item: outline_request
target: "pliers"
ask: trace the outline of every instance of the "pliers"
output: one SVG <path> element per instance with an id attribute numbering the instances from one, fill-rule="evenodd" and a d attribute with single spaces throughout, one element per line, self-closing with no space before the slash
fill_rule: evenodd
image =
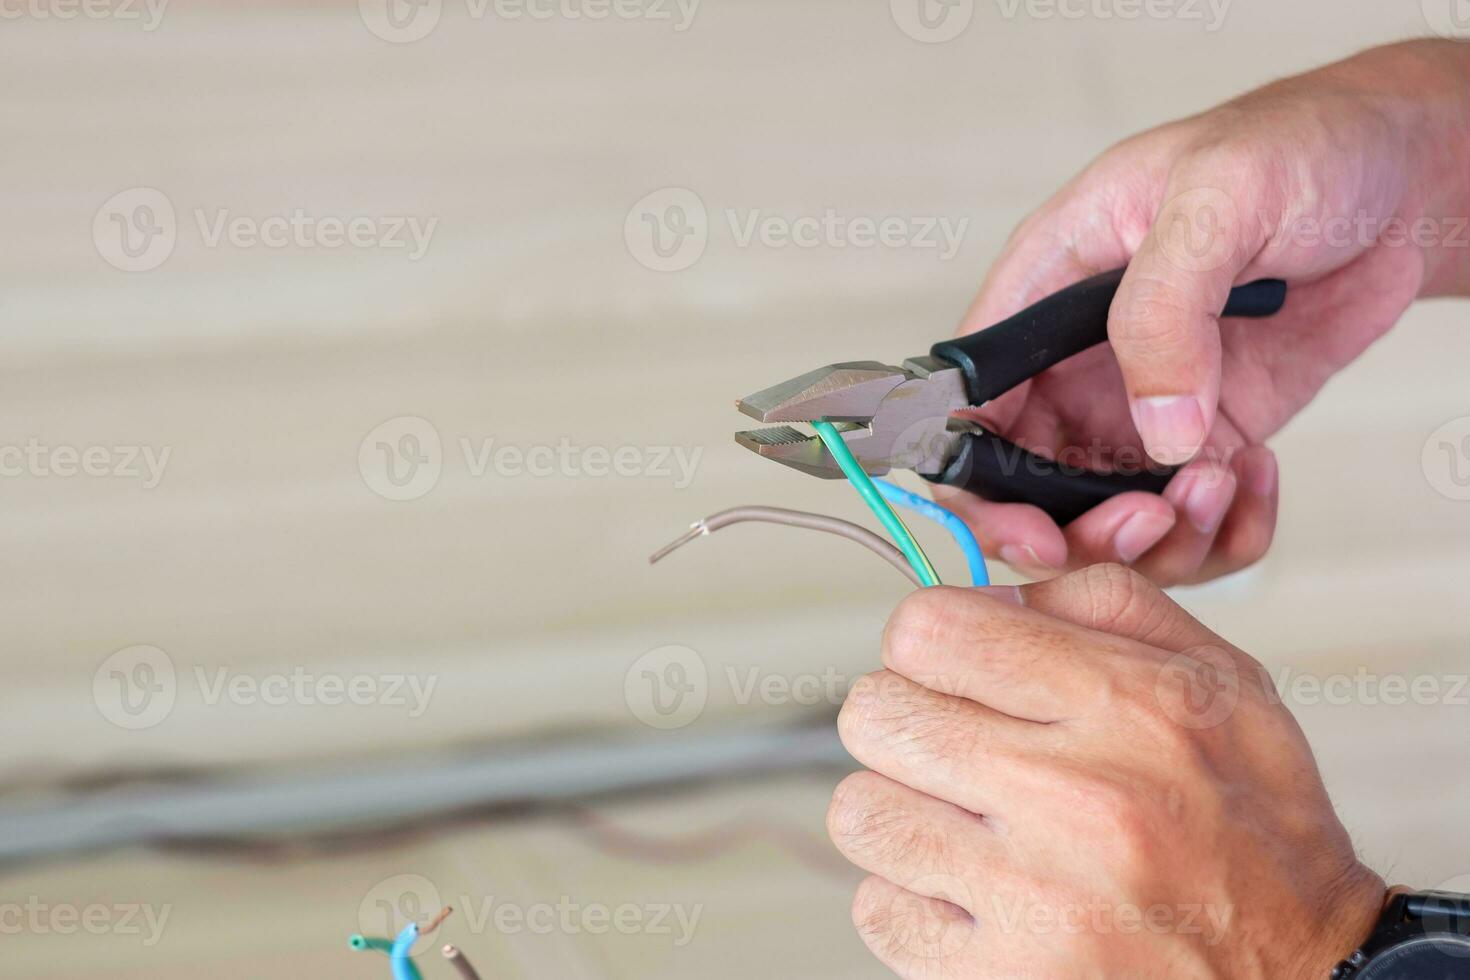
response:
<path id="1" fill-rule="evenodd" d="M 1138 472 L 1095 472 L 1030 453 L 972 421 L 951 417 L 957 412 L 981 406 L 1055 364 L 1106 341 L 1109 310 L 1125 270 L 1119 269 L 1079 282 L 984 330 L 934 345 L 928 355 L 905 360 L 899 367 L 869 360 L 831 364 L 743 398 L 736 404 L 743 413 L 765 423 L 832 421 L 867 474 L 879 476 L 893 469 L 911 469 L 930 481 L 967 490 L 994 502 L 1030 502 L 1064 525 L 1110 497 L 1129 491 L 1162 492 L 1176 470 L 1142 466 Z M 843 474 L 818 437 L 787 425 L 736 433 L 736 442 L 764 456 L 817 477 L 835 479 Z M 1264 279 L 1234 288 L 1221 315 L 1228 317 L 1269 317 L 1283 307 L 1288 286 L 1280 280 Z"/>

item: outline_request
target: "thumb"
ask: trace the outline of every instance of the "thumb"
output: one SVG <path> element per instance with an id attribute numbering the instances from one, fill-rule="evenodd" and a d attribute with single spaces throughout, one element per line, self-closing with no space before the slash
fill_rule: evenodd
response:
<path id="1" fill-rule="evenodd" d="M 1092 566 L 1049 580 L 1019 587 L 1019 598 L 1023 605 L 1037 612 L 1091 630 L 1110 634 L 1176 653 L 1207 645 L 1230 646 L 1225 641 L 1198 621 L 1141 574 L 1120 565 L 1101 564 Z"/>
<path id="2" fill-rule="evenodd" d="M 1261 245 L 1244 227 L 1245 212 L 1229 194 L 1205 180 L 1172 180 L 1164 204 L 1126 271 L 1111 309 L 1108 334 L 1124 378 L 1134 423 L 1148 455 L 1163 464 L 1183 464 L 1200 451 L 1214 423 L 1221 384 L 1221 347 L 1219 319 L 1233 285 Z"/>

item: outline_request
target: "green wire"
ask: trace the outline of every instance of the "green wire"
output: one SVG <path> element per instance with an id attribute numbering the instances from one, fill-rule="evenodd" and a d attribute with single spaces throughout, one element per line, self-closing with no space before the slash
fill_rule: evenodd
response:
<path id="1" fill-rule="evenodd" d="M 942 584 L 932 565 L 913 535 L 880 493 L 871 479 L 861 467 L 834 426 L 828 421 L 817 421 L 812 423 L 814 429 L 845 475 L 869 508 L 888 531 L 925 586 L 934 586 Z"/>

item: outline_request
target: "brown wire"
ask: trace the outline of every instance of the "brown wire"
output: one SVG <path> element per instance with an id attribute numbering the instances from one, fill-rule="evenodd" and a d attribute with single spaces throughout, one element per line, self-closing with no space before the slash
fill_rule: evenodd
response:
<path id="1" fill-rule="evenodd" d="M 420 935 L 426 935 L 437 929 L 440 924 L 452 913 L 453 909 L 449 906 L 445 906 L 424 926 L 420 930 Z"/>
<path id="2" fill-rule="evenodd" d="M 481 980 L 480 976 L 461 951 L 455 945 L 448 944 L 443 947 L 442 952 L 443 957 L 453 965 L 463 980 Z"/>
<path id="3" fill-rule="evenodd" d="M 649 563 L 655 563 L 694 539 L 737 523 L 748 522 L 762 522 L 825 532 L 856 542 L 881 557 L 905 575 L 914 585 L 922 587 L 922 582 L 898 548 L 875 533 L 861 526 L 841 519 L 814 513 L 764 506 L 742 506 L 719 512 L 695 522 L 688 531 L 650 556 Z"/>

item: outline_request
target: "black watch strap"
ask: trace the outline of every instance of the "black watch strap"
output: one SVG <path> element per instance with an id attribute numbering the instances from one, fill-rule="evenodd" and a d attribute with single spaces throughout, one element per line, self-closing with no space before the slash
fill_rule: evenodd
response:
<path id="1" fill-rule="evenodd" d="M 1389 902 L 1367 942 L 1333 969 L 1330 980 L 1346 980 L 1357 975 L 1378 956 L 1398 946 L 1436 936 L 1470 936 L 1470 895 L 1436 891 L 1396 895 Z M 1470 958 L 1465 963 L 1465 975 L 1470 976 Z"/>

